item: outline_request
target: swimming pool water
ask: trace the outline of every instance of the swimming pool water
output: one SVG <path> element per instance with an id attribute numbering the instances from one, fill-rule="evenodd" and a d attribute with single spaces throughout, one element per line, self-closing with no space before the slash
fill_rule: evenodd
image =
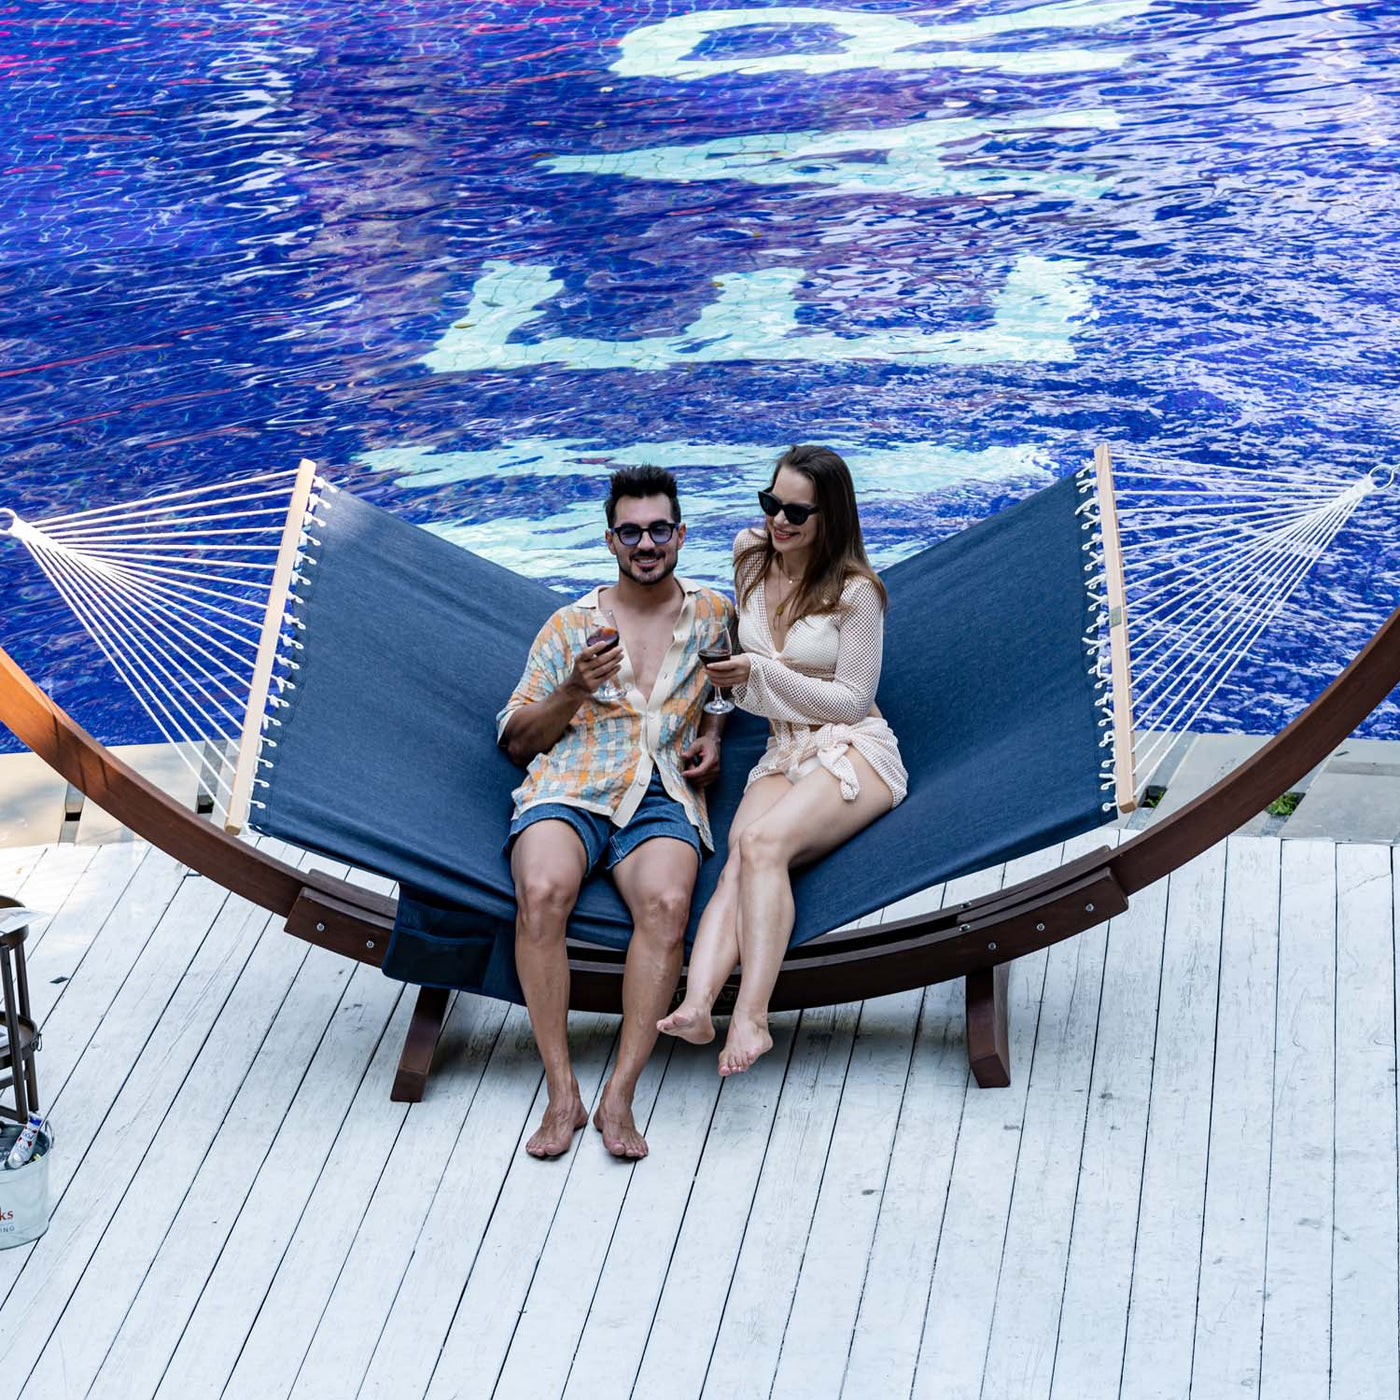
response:
<path id="1" fill-rule="evenodd" d="M 1397 18 L 1391 4 L 881 3 L 796 6 L 657 3 L 171 4 L 84 0 L 0 8 L 0 502 L 31 518 L 315 459 L 340 483 L 521 572 L 580 589 L 603 571 L 600 500 L 609 470 L 639 460 L 676 467 L 690 524 L 684 571 L 722 583 L 731 540 L 777 452 L 794 440 L 832 442 L 856 470 L 871 553 L 887 563 L 1084 463 L 1094 443 L 1272 483 L 1337 482 L 1400 456 L 1395 403 Z M 1315 695 L 1400 598 L 1396 496 L 1372 495 L 1257 651 L 1215 698 L 1202 728 L 1272 731 Z M 0 548 L 1 644 L 104 740 L 150 739 L 143 717 L 22 550 Z M 1400 737 L 1400 711 L 1388 703 L 1365 732 Z"/>

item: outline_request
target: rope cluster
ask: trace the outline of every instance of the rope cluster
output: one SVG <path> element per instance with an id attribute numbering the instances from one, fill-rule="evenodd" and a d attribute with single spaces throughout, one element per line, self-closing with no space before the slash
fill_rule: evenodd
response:
<path id="1" fill-rule="evenodd" d="M 1081 519 L 1080 528 L 1085 537 L 1081 544 L 1081 552 L 1085 554 L 1085 592 L 1090 614 L 1090 628 L 1083 636 L 1088 671 L 1093 684 L 1095 706 L 1098 713 L 1097 725 L 1101 731 L 1099 749 L 1103 750 L 1112 747 L 1114 717 L 1109 669 L 1109 611 L 1101 510 L 1098 498 L 1095 470 L 1090 466 L 1076 472 L 1077 491 L 1082 498 L 1074 513 Z M 1115 760 L 1111 752 L 1099 761 L 1099 787 L 1103 794 L 1113 793 L 1115 785 Z M 1117 810 L 1116 802 L 1105 797 L 1100 809 L 1107 815 Z"/>
<path id="2" fill-rule="evenodd" d="M 278 748 L 278 740 L 272 737 L 271 730 L 284 728 L 284 721 L 276 717 L 274 710 L 289 708 L 292 702 L 284 696 L 297 688 L 296 674 L 301 670 L 300 656 L 306 650 L 303 635 L 307 629 L 304 613 L 313 585 L 313 576 L 308 572 L 318 566 L 321 539 L 311 531 L 324 527 L 338 489 L 317 475 L 299 536 L 287 603 L 278 637 L 271 680 L 275 693 L 269 693 L 267 710 L 262 719 L 257 762 L 260 770 L 273 770 L 277 755 L 266 752 Z M 264 790 L 270 787 L 270 778 L 260 776 L 254 779 L 254 786 Z M 253 797 L 249 805 L 257 811 L 266 811 L 266 803 Z"/>

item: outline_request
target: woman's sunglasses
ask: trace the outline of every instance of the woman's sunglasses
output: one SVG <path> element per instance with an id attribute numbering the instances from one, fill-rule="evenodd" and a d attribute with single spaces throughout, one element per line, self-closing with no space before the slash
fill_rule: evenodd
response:
<path id="1" fill-rule="evenodd" d="M 818 512 L 819 507 L 796 503 L 785 503 L 770 491 L 761 490 L 757 493 L 759 503 L 765 515 L 771 519 L 782 513 L 791 525 L 799 528 L 805 524 L 810 516 Z"/>
<path id="2" fill-rule="evenodd" d="M 664 545 L 670 541 L 677 527 L 672 521 L 656 521 L 645 527 L 629 522 L 614 527 L 612 532 L 617 540 L 625 547 L 632 548 L 639 544 L 645 532 L 655 545 Z"/>

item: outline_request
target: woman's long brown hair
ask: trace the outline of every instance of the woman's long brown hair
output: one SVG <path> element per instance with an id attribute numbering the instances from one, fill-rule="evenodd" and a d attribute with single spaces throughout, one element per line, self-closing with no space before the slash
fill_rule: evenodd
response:
<path id="1" fill-rule="evenodd" d="M 851 473 L 843 458 L 827 447 L 809 444 L 790 447 L 777 461 L 769 487 L 770 491 L 778 475 L 785 467 L 801 473 L 813 483 L 819 523 L 816 541 L 788 613 L 789 627 L 802 617 L 837 611 L 844 587 L 853 575 L 870 578 L 879 592 L 883 606 L 887 603 L 886 591 L 866 556 Z M 760 539 L 742 548 L 734 563 L 740 606 L 747 602 L 776 555 L 770 534 L 765 528 Z"/>

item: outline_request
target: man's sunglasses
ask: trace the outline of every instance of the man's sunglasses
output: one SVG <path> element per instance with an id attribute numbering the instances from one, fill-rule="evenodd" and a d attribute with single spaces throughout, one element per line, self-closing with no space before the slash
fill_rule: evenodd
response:
<path id="1" fill-rule="evenodd" d="M 655 545 L 665 545 L 671 540 L 677 528 L 675 523 L 668 521 L 655 521 L 645 527 L 629 522 L 614 527 L 612 532 L 615 537 L 624 547 L 633 548 L 639 544 L 645 532 Z"/>
<path id="2" fill-rule="evenodd" d="M 799 503 L 785 503 L 770 491 L 761 490 L 757 493 L 760 506 L 767 517 L 773 518 L 782 513 L 791 525 L 799 528 L 805 524 L 810 516 L 818 512 L 818 507 Z"/>

